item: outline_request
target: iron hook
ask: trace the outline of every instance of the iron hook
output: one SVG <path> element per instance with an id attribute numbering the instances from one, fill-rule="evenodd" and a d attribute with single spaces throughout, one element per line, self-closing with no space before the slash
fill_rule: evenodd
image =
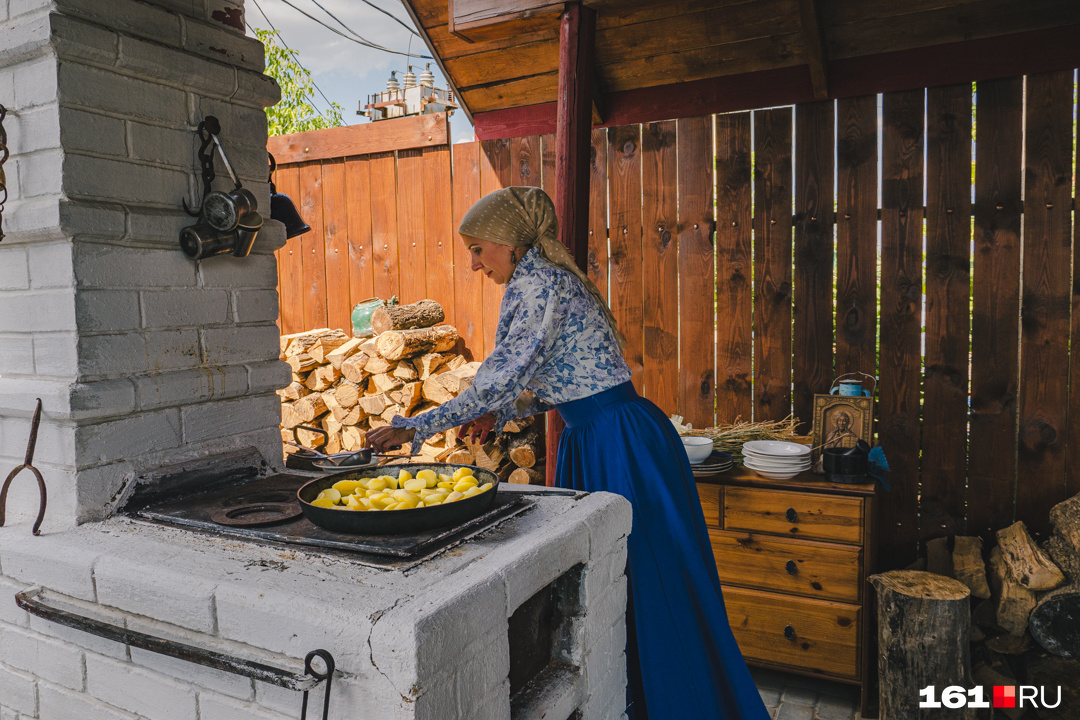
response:
<path id="1" fill-rule="evenodd" d="M 7 493 L 13 480 L 23 469 L 29 469 L 36 477 L 39 489 L 40 497 L 39 511 L 31 532 L 36 536 L 40 534 L 40 529 L 44 516 L 47 504 L 47 489 L 42 475 L 33 465 L 33 460 L 42 410 L 42 402 L 39 397 L 33 418 L 29 440 L 23 464 L 13 469 L 6 479 L 0 491 L 0 527 L 4 526 L 5 522 Z"/>

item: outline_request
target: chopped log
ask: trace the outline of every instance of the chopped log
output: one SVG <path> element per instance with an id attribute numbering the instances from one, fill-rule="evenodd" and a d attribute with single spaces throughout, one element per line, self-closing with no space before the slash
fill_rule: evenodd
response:
<path id="1" fill-rule="evenodd" d="M 404 414 L 404 410 L 401 405 L 393 404 L 389 404 L 380 416 L 384 421 L 390 422 L 396 416 Z"/>
<path id="2" fill-rule="evenodd" d="M 297 382 L 291 382 L 291 383 L 279 392 L 279 393 L 283 399 L 293 401 L 298 400 L 311 392 L 304 384 Z"/>
<path id="3" fill-rule="evenodd" d="M 330 363 L 333 367 L 340 370 L 344 361 L 358 352 L 361 344 L 363 340 L 353 337 L 326 354 L 325 360 Z"/>
<path id="4" fill-rule="evenodd" d="M 1080 585 L 1072 585 L 1054 590 L 1041 597 L 1030 614 L 1029 628 L 1033 637 L 1047 651 L 1061 657 L 1080 659 Z"/>
<path id="5" fill-rule="evenodd" d="M 387 406 L 393 404 L 389 397 L 383 393 L 367 396 L 360 398 L 358 405 L 368 416 L 377 416 L 382 414 L 385 410 Z"/>
<path id="6" fill-rule="evenodd" d="M 954 547 L 952 555 L 952 564 L 955 578 L 969 587 L 973 597 L 984 599 L 990 597 L 991 593 L 986 579 L 985 562 L 982 556 L 982 539 L 977 536 L 956 536 L 954 542 Z"/>
<path id="7" fill-rule="evenodd" d="M 441 325 L 428 328 L 384 332 L 376 338 L 376 347 L 381 356 L 390 360 L 399 360 L 430 352 L 444 352 L 451 349 L 457 341 L 458 335 L 456 328 L 449 325 Z"/>
<path id="8" fill-rule="evenodd" d="M 282 417 L 280 426 L 284 429 L 290 429 L 305 422 L 295 410 L 294 403 L 283 403 L 281 407 Z M 290 432 L 288 439 L 292 439 Z"/>
<path id="9" fill-rule="evenodd" d="M 1022 655 L 1031 645 L 1031 635 L 1026 632 L 1020 635 L 1003 634 L 989 639 L 986 643 L 987 647 L 995 652 L 1006 655 Z"/>
<path id="10" fill-rule="evenodd" d="M 996 618 L 996 603 L 992 600 L 988 599 L 976 604 L 972 612 L 972 622 L 980 627 L 990 631 L 995 631 L 1000 632 L 1001 628 L 997 625 Z"/>
<path id="11" fill-rule="evenodd" d="M 302 384 L 306 379 L 306 373 L 298 373 L 292 370 L 291 375 L 291 382 L 296 382 Z"/>
<path id="12" fill-rule="evenodd" d="M 1043 549 L 1062 571 L 1066 577 L 1068 584 L 1080 584 L 1080 553 L 1073 549 L 1067 540 L 1060 534 L 1054 534 L 1043 545 Z"/>
<path id="13" fill-rule="evenodd" d="M 1058 536 L 1072 548 L 1073 553 L 1080 556 L 1080 493 L 1054 506 L 1050 511 L 1050 524 L 1054 534 Z"/>
<path id="14" fill-rule="evenodd" d="M 333 386 L 341 376 L 341 372 L 337 369 L 330 365 L 321 365 L 313 370 L 310 374 L 305 384 L 310 389 L 315 392 L 321 392 Z"/>
<path id="15" fill-rule="evenodd" d="M 376 335 L 389 331 L 429 327 L 442 322 L 446 318 L 443 309 L 439 303 L 430 299 L 425 299 L 411 304 L 379 307 L 372 312 L 371 319 L 371 328 Z"/>
<path id="16" fill-rule="evenodd" d="M 304 332 L 282 335 L 279 337 L 280 349 L 280 353 L 281 357 L 285 357 L 286 350 L 292 341 L 294 339 L 308 333 L 310 331 L 304 331 Z"/>
<path id="17" fill-rule="evenodd" d="M 466 447 L 462 447 L 455 450 L 446 458 L 446 462 L 453 464 L 468 465 L 474 464 L 474 458 L 471 452 Z"/>
<path id="18" fill-rule="evenodd" d="M 308 372 L 319 365 L 318 361 L 305 353 L 301 353 L 286 358 L 286 361 L 294 373 L 300 374 Z"/>
<path id="19" fill-rule="evenodd" d="M 389 391 L 387 394 L 395 403 L 403 407 L 406 415 L 410 412 L 419 404 L 422 399 L 422 383 L 418 382 L 408 382 L 401 388 Z"/>
<path id="20" fill-rule="evenodd" d="M 322 433 L 318 433 L 300 428 L 296 428 L 296 433 L 299 443 L 305 447 L 313 449 L 325 445 L 328 439 Z"/>
<path id="21" fill-rule="evenodd" d="M 376 415 L 373 415 L 368 418 L 369 425 L 373 429 L 381 427 L 386 427 L 390 425 L 389 421 L 387 421 Z"/>
<path id="22" fill-rule="evenodd" d="M 347 412 L 347 409 L 342 407 L 338 402 L 332 391 L 328 390 L 322 394 L 324 403 L 336 423 L 340 425 L 341 421 Z"/>
<path id="23" fill-rule="evenodd" d="M 305 352 L 315 341 L 324 335 L 335 332 L 329 328 L 320 328 L 289 335 L 282 339 L 288 338 L 286 345 L 282 352 L 286 358 Z"/>
<path id="24" fill-rule="evenodd" d="M 365 371 L 369 374 L 377 374 L 388 373 L 397 367 L 397 361 L 391 361 L 377 355 L 374 355 L 369 357 L 367 362 L 364 367 Z"/>
<path id="25" fill-rule="evenodd" d="M 545 476 L 543 472 L 532 467 L 518 467 L 509 475 L 508 482 L 514 484 L 522 484 L 545 485 Z"/>
<path id="26" fill-rule="evenodd" d="M 351 407 L 356 405 L 360 396 L 360 388 L 357 383 L 347 379 L 341 379 L 333 390 L 334 395 L 338 403 L 343 407 Z"/>
<path id="27" fill-rule="evenodd" d="M 508 482 L 509 478 L 513 472 L 517 468 L 509 459 L 505 459 L 495 472 L 501 482 Z"/>
<path id="28" fill-rule="evenodd" d="M 341 421 L 343 425 L 356 425 L 367 416 L 359 405 L 356 405 L 348 409 Z"/>
<path id="29" fill-rule="evenodd" d="M 947 577 L 953 577 L 953 568 L 951 555 L 947 546 L 947 538 L 934 538 L 926 541 L 927 564 L 925 571 Z"/>
<path id="30" fill-rule="evenodd" d="M 315 340 L 307 350 L 308 354 L 320 363 L 328 362 L 326 359 L 326 355 L 349 341 L 349 337 L 340 331 L 335 331 L 334 333 L 325 335 Z"/>
<path id="31" fill-rule="evenodd" d="M 1050 590 L 1063 584 L 1065 579 L 1063 573 L 1037 545 L 1027 532 L 1025 522 L 1018 521 L 1012 525 L 996 532 L 1003 558 L 1014 578 L 1022 585 L 1034 591 Z"/>
<path id="32" fill-rule="evenodd" d="M 481 364 L 480 362 L 472 362 L 463 365 L 446 373 L 437 376 L 439 381 L 452 395 L 457 396 L 469 388 L 472 384 L 475 376 Z"/>
<path id="33" fill-rule="evenodd" d="M 415 367 L 410 363 L 406 362 L 400 362 L 393 370 L 391 374 L 396 377 L 406 382 L 413 382 L 419 380 L 419 374 Z"/>
<path id="34" fill-rule="evenodd" d="M 343 361 L 340 369 L 343 375 L 349 380 L 355 383 L 361 384 L 368 375 L 365 371 L 365 366 L 370 358 L 366 353 L 360 352 L 348 358 Z"/>
<path id="35" fill-rule="evenodd" d="M 334 418 L 332 412 L 324 417 L 320 420 L 320 426 L 330 435 L 337 433 L 342 429 L 343 424 Z"/>
<path id="36" fill-rule="evenodd" d="M 1003 558 L 1000 546 L 995 546 L 990 553 L 988 578 L 996 608 L 995 623 L 1013 636 L 1021 634 L 1027 629 L 1030 612 L 1036 606 L 1036 598 L 1032 591 L 1018 582 L 1011 574 L 1008 566 Z"/>
<path id="37" fill-rule="evenodd" d="M 533 423 L 535 416 L 527 416 L 529 417 L 515 418 L 507 422 L 504 427 L 504 431 L 508 433 L 519 433 L 530 427 Z"/>
<path id="38" fill-rule="evenodd" d="M 313 421 L 318 417 L 326 413 L 328 410 L 320 393 L 312 393 L 293 403 L 293 408 L 302 423 L 309 423 Z"/>
<path id="39" fill-rule="evenodd" d="M 449 401 L 454 397 L 438 379 L 443 376 L 438 374 L 429 376 L 422 384 L 422 396 L 429 401 L 437 405 L 440 405 Z"/>
<path id="40" fill-rule="evenodd" d="M 360 346 L 360 352 L 366 353 L 369 357 L 372 356 L 377 355 L 376 341 L 375 337 L 370 337 L 363 340 Z"/>
<path id="41" fill-rule="evenodd" d="M 452 447 L 456 445 L 458 441 L 458 435 L 461 427 L 455 427 L 445 431 L 445 441 L 448 447 Z"/>
<path id="42" fill-rule="evenodd" d="M 530 429 L 525 432 L 510 438 L 508 444 L 510 458 L 519 468 L 532 468 L 542 454 L 539 433 L 536 429 Z"/>
<path id="43" fill-rule="evenodd" d="M 497 437 L 484 443 L 475 442 L 465 437 L 465 444 L 474 459 L 474 465 L 494 472 L 498 470 L 506 456 L 505 449 L 505 438 Z"/>
<path id="44" fill-rule="evenodd" d="M 343 450 L 351 452 L 359 450 L 363 447 L 363 433 L 359 428 L 348 426 L 344 426 L 341 431 L 341 442 Z"/>
<path id="45" fill-rule="evenodd" d="M 391 375 L 385 374 L 372 375 L 369 381 L 379 392 L 387 392 L 403 386 L 405 381 L 403 381 Z"/>
<path id="46" fill-rule="evenodd" d="M 468 362 L 464 356 L 455 354 L 448 358 L 446 364 L 447 370 L 455 370 L 464 365 Z"/>
<path id="47" fill-rule="evenodd" d="M 426 380 L 435 369 L 445 364 L 449 358 L 445 354 L 433 353 L 428 353 L 419 357 L 413 358 L 412 362 L 418 373 L 418 376 L 421 381 Z"/>
<path id="48" fill-rule="evenodd" d="M 880 684 L 880 720 L 907 720 L 932 717 L 919 709 L 920 690 L 930 685 L 971 687 L 967 629 L 970 623 L 969 589 L 958 581 L 927 572 L 897 570 L 868 577 L 878 593 L 878 657 Z M 949 709 L 949 718 L 974 720 L 976 716 L 974 708 Z"/>

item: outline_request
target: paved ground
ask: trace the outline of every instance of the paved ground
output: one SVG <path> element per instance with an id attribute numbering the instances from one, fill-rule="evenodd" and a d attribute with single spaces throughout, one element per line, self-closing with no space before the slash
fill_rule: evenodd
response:
<path id="1" fill-rule="evenodd" d="M 858 720 L 858 689 L 854 686 L 806 677 L 766 670 L 750 668 L 765 705 L 775 720 Z"/>

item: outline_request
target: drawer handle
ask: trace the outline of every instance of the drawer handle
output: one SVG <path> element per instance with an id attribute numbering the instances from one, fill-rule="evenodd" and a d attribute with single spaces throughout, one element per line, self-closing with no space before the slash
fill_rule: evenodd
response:
<path id="1" fill-rule="evenodd" d="M 787 640 L 792 641 L 796 639 L 796 634 L 795 630 L 792 625 L 787 625 L 784 629 L 784 636 Z"/>
<path id="2" fill-rule="evenodd" d="M 798 570 L 798 567 L 795 561 L 791 560 L 786 562 L 785 568 L 788 574 L 793 575 L 797 574 Z"/>
<path id="3" fill-rule="evenodd" d="M 794 523 L 798 522 L 798 514 L 794 508 L 789 508 L 786 512 L 786 518 L 789 522 Z"/>

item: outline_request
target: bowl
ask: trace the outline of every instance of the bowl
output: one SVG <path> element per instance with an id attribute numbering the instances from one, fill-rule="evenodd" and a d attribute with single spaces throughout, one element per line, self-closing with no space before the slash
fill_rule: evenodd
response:
<path id="1" fill-rule="evenodd" d="M 682 441 L 691 465 L 696 465 L 702 463 L 712 453 L 713 447 L 713 441 L 710 437 L 687 436 L 683 436 Z"/>

